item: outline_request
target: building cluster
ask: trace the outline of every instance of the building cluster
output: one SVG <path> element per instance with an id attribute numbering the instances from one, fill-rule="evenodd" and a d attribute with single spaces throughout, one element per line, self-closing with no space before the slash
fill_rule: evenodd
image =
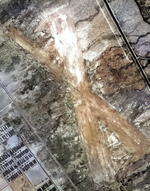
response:
<path id="1" fill-rule="evenodd" d="M 37 160 L 28 147 L 21 141 L 21 142 L 12 148 L 10 149 L 6 149 L 6 150 L 0 157 L 0 172 L 7 182 L 10 183 L 14 181 L 21 175 L 27 172 L 28 172 L 28 170 L 37 165 L 38 165 L 38 161 Z M 5 145 L 5 141 L 6 141 L 14 135 L 16 135 L 18 136 L 15 132 L 13 128 L 9 123 L 5 123 L 0 126 L 0 145 Z M 49 178 L 45 183 L 36 190 L 39 191 L 55 191 L 57 190 L 55 186 Z"/>

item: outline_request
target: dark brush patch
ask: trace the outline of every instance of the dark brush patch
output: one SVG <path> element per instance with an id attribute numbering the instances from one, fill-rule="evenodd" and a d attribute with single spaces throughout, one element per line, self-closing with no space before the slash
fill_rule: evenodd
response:
<path id="1" fill-rule="evenodd" d="M 12 18 L 12 17 L 16 19 L 22 10 L 27 9 L 27 7 L 31 4 L 31 0 L 23 0 L 25 1 L 19 0 L 14 0 L 10 1 L 7 5 L 6 4 L 0 13 L 0 20 L 2 24 L 6 23 L 8 20 Z"/>
<path id="2" fill-rule="evenodd" d="M 150 24 L 150 5 L 149 0 L 135 0 L 135 2 L 136 2 L 138 6 L 144 21 Z"/>

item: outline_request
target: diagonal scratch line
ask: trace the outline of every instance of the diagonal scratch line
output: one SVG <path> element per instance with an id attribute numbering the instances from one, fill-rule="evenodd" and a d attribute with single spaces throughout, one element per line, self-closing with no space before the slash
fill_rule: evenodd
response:
<path id="1" fill-rule="evenodd" d="M 133 58 L 134 62 L 135 60 L 136 65 L 140 71 L 142 75 L 144 80 L 146 83 L 148 87 L 149 92 L 150 90 L 150 82 L 141 65 L 138 58 L 132 48 L 128 40 L 120 26 L 116 17 L 115 16 L 115 15 L 108 2 L 106 1 L 108 0 L 103 0 L 104 3 L 106 7 L 108 12 L 113 20 L 115 24 L 123 39 Z M 99 0 L 96 0 L 97 3 L 100 8 L 102 9 L 99 2 L 97 1 Z M 109 25 L 109 21 L 106 19 L 108 23 Z M 103 13 L 104 15 L 104 12 Z"/>
<path id="2" fill-rule="evenodd" d="M 5 86 L 0 79 L 0 85 L 5 91 L 9 97 L 12 102 L 19 113 L 23 118 L 23 120 L 25 123 L 26 124 L 31 128 L 33 132 L 43 144 L 46 150 L 50 155 L 52 159 L 55 163 L 62 171 L 68 180 L 71 184 L 75 191 L 78 191 L 77 187 L 74 184 L 68 175 L 65 171 L 63 167 L 61 165 L 57 160 L 50 150 L 47 148 L 46 144 L 38 134 L 36 131 L 34 131 L 33 127 L 28 121 L 20 108 L 12 97 L 12 96 Z M 47 176 L 50 177 L 50 178 L 59 191 L 63 191 L 59 184 L 58 184 L 56 179 L 53 178 L 53 176 Z M 41 161 L 37 160 L 37 157 L 36 159 L 46 174 L 47 174 L 47 173 L 43 167 L 41 165 Z"/>

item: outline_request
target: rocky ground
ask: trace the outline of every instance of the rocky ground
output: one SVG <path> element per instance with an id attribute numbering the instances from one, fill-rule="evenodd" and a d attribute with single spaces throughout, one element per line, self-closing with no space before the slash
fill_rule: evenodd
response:
<path id="1" fill-rule="evenodd" d="M 33 190 L 38 190 L 43 184 L 43 177 L 46 177 L 52 181 L 58 190 L 77 190 L 81 191 L 102 190 L 110 190 L 115 191 L 120 190 L 137 191 L 150 190 L 149 170 L 150 156 L 148 154 L 138 161 L 133 163 L 131 159 L 134 155 L 129 150 L 107 126 L 99 120 L 99 130 L 104 133 L 106 147 L 110 148 L 111 154 L 111 159 L 116 175 L 115 183 L 102 183 L 98 184 L 94 183 L 90 172 L 85 148 L 80 137 L 76 118 L 74 108 L 69 89 L 66 83 L 57 81 L 49 70 L 34 59 L 32 55 L 27 52 L 6 35 L 5 31 L 12 25 L 22 31 L 25 35 L 47 51 L 52 52 L 48 47 L 54 44 L 54 39 L 51 33 L 48 19 L 54 20 L 55 13 L 68 10 L 74 17 L 76 32 L 82 52 L 85 66 L 93 92 L 109 104 L 115 110 L 127 118 L 127 120 L 139 130 L 150 140 L 150 93 L 135 64 L 129 51 L 125 45 L 102 1 L 100 1 L 101 9 L 95 0 L 75 1 L 77 0 L 51 1 L 25 0 L 22 2 L 18 0 L 7 0 L 5 1 L 0 1 L 0 19 L 1 23 L 0 36 L 0 110 L 0 124 L 10 123 L 18 136 L 30 150 L 36 158 L 39 165 L 41 165 L 41 172 L 47 174 L 39 178 L 39 182 L 35 185 L 35 180 L 30 179 L 33 172 L 32 168 L 27 172 L 23 174 L 22 183 L 19 177 L 16 181 L 7 184 L 1 176 L 0 179 L 0 189 L 19 190 L 29 188 Z M 150 79 L 149 56 L 149 52 L 150 30 L 148 9 L 149 5 L 148 1 L 120 0 L 122 1 L 111 0 L 109 2 L 122 28 L 141 63 L 146 74 Z M 1 155 L 7 151 L 9 141 L 0 144 Z M 17 182 L 23 186 L 16 188 Z M 54 59 L 58 62 L 59 58 Z"/>

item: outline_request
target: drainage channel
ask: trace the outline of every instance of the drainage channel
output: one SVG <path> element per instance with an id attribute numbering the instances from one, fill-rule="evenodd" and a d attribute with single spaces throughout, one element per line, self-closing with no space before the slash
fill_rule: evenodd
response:
<path id="1" fill-rule="evenodd" d="M 142 76 L 143 76 L 143 78 L 147 85 L 149 92 L 150 90 L 150 82 L 141 65 L 138 58 L 132 48 L 129 42 L 122 29 L 120 26 L 120 25 L 116 17 L 107 0 L 103 0 L 105 6 L 107 11 L 110 15 L 117 28 L 123 39 L 126 45 L 132 56 L 134 61 L 135 61 L 136 65 L 140 71 Z M 97 3 L 100 8 L 101 8 L 100 3 L 99 4 L 98 0 L 96 0 Z"/>

